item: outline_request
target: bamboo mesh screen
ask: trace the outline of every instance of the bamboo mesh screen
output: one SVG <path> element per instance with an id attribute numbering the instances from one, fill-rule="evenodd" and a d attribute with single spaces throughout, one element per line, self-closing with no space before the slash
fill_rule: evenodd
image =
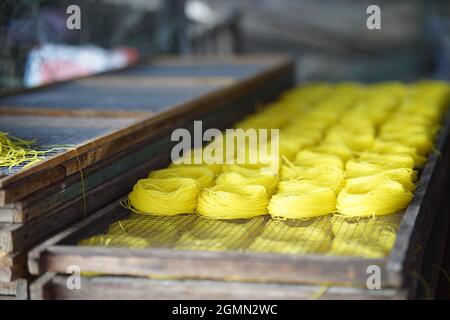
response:
<path id="1" fill-rule="evenodd" d="M 117 221 L 111 225 L 106 233 L 98 235 L 82 240 L 78 245 L 87 246 L 125 247 L 138 249 L 149 248 L 167 248 L 183 250 L 226 251 L 283 253 L 288 254 L 327 254 L 373 258 L 381 258 L 387 256 L 391 250 L 400 221 L 403 213 L 373 218 L 362 218 L 351 220 L 340 218 L 336 216 L 326 216 L 305 220 L 274 220 L 267 216 L 244 220 L 232 220 L 228 221 L 207 219 L 195 215 L 163 216 L 153 216 L 131 213 L 128 218 Z"/>

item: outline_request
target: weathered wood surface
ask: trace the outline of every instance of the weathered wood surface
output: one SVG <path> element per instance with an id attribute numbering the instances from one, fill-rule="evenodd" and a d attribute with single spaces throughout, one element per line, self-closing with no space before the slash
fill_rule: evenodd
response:
<path id="1" fill-rule="evenodd" d="M 152 280 L 148 278 L 118 277 L 82 277 L 80 290 L 67 290 L 67 276 L 48 273 L 38 279 L 30 287 L 30 297 L 37 300 L 44 299 L 97 299 L 101 300 L 116 299 L 123 299 L 142 300 L 149 299 L 177 299 L 210 300 L 214 299 L 225 300 L 229 299 L 238 300 L 273 300 L 308 299 L 312 300 L 327 299 L 368 299 L 372 300 L 405 299 L 405 292 L 401 290 L 390 289 L 380 290 L 373 290 L 333 286 L 313 286 L 280 284 L 246 283 L 231 281 L 185 280 Z"/>

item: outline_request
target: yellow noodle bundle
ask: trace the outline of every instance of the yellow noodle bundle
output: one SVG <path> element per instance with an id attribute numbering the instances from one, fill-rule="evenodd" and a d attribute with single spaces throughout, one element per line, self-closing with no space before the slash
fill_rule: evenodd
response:
<path id="1" fill-rule="evenodd" d="M 390 97 L 394 98 L 398 101 L 406 96 L 408 91 L 408 86 L 400 82 L 390 81 L 392 82 L 381 82 L 373 84 L 369 87 L 366 93 L 366 98 L 374 97 L 377 98 L 381 96 Z"/>
<path id="2" fill-rule="evenodd" d="M 197 199 L 201 190 L 201 186 L 196 180 L 188 178 L 173 178 L 157 179 L 151 178 L 139 180 L 134 187 L 132 192 L 128 196 L 129 203 L 134 210 L 138 213 L 160 215 L 174 215 L 188 213 L 194 213 L 197 203 Z"/>
<path id="3" fill-rule="evenodd" d="M 202 149 L 198 151 L 201 155 L 200 159 L 201 163 L 199 164 L 195 164 L 194 162 L 195 150 L 190 150 L 192 151 L 182 157 L 182 159 L 178 159 L 181 163 L 173 163 L 168 167 L 175 168 L 206 168 L 208 169 L 216 175 L 220 173 L 222 170 L 222 164 L 220 163 L 213 163 L 212 159 L 208 159 L 204 154 Z M 181 162 L 182 160 L 183 162 L 182 164 Z"/>
<path id="4" fill-rule="evenodd" d="M 310 185 L 309 190 L 301 193 L 279 193 L 274 195 L 269 202 L 268 210 L 272 217 L 279 219 L 305 219 L 324 215 L 332 213 L 336 211 L 336 194 L 331 188 L 319 187 Z M 304 190 L 307 190 L 307 186 L 304 184 Z"/>
<path id="5" fill-rule="evenodd" d="M 337 211 L 344 216 L 351 217 L 385 215 L 394 213 L 407 207 L 407 206 L 414 196 L 410 191 L 406 190 L 402 184 L 383 175 L 374 175 L 356 178 L 348 179 L 344 188 L 339 194 L 337 198 Z"/>
<path id="6" fill-rule="evenodd" d="M 306 149 L 308 150 L 303 150 L 297 153 L 294 162 L 295 165 L 300 166 L 311 167 L 315 166 L 324 165 L 334 166 L 343 170 L 344 166 L 343 162 L 339 156 L 332 154 L 317 152 L 313 151 Z"/>
<path id="7" fill-rule="evenodd" d="M 246 176 L 242 174 L 235 172 L 223 172 L 216 180 L 216 185 L 259 185 L 263 186 L 266 190 L 268 196 L 271 196 L 274 192 L 278 182 L 278 174 L 263 174 Z M 246 170 L 251 170 L 250 168 Z"/>
<path id="8" fill-rule="evenodd" d="M 416 167 L 420 168 L 424 165 L 426 161 L 426 157 L 418 154 L 416 148 L 398 143 L 394 142 L 390 142 L 378 140 L 376 140 L 373 146 L 372 151 L 376 153 L 383 154 L 394 154 L 407 155 L 413 158 Z"/>
<path id="9" fill-rule="evenodd" d="M 387 141 L 400 143 L 408 146 L 416 148 L 418 154 L 424 156 L 430 153 L 433 148 L 433 143 L 431 138 L 427 134 L 421 133 L 408 134 L 406 133 L 399 132 L 394 134 L 380 134 L 379 139 L 383 141 Z"/>
<path id="10" fill-rule="evenodd" d="M 410 123 L 400 123 L 396 121 L 392 121 L 387 123 L 380 128 L 380 134 L 386 136 L 394 135 L 399 133 L 418 134 L 424 134 L 433 137 L 439 128 L 435 125 L 426 126 L 422 124 Z"/>
<path id="11" fill-rule="evenodd" d="M 250 116 L 239 122 L 235 126 L 235 128 L 249 129 L 250 128 L 257 129 L 261 129 L 282 128 L 290 121 L 290 117 L 289 113 L 284 112 L 280 112 L 280 105 L 273 105 L 264 109 L 260 112 Z"/>
<path id="12" fill-rule="evenodd" d="M 287 181 L 281 181 L 278 185 L 278 193 L 285 193 L 293 194 L 291 193 L 301 194 L 306 193 L 310 191 L 315 190 L 319 188 L 324 186 L 317 183 L 313 180 L 289 180 Z"/>
<path id="13" fill-rule="evenodd" d="M 347 178 L 353 178 L 378 175 L 384 176 L 397 182 L 401 183 L 405 189 L 411 191 L 415 189 L 416 172 L 413 169 L 407 168 L 383 169 L 377 166 L 364 162 L 357 162 L 349 161 L 347 164 L 345 173 Z"/>
<path id="14" fill-rule="evenodd" d="M 373 136 L 375 135 L 375 129 L 374 120 L 365 117 L 353 111 L 342 116 L 339 123 L 336 127 L 355 134 L 361 134 Z"/>
<path id="15" fill-rule="evenodd" d="M 334 144 L 324 143 L 317 146 L 309 148 L 309 150 L 316 152 L 330 154 L 332 154 L 340 157 L 343 162 L 347 161 L 352 157 L 354 152 L 344 144 Z"/>
<path id="16" fill-rule="evenodd" d="M 257 185 L 245 185 L 241 186 L 229 185 L 217 185 L 211 188 L 207 188 L 202 191 L 198 200 L 197 210 L 200 215 L 208 218 L 217 219 L 246 219 L 262 215 L 267 214 L 268 199 L 266 190 L 263 186 Z"/>
<path id="17" fill-rule="evenodd" d="M 412 157 L 408 155 L 402 154 L 383 154 L 368 152 L 364 152 L 358 157 L 358 161 L 365 162 L 375 165 L 381 168 L 387 169 L 400 168 L 407 168 L 414 169 L 414 161 Z"/>
<path id="18" fill-rule="evenodd" d="M 371 148 L 373 144 L 375 139 L 373 134 L 368 134 L 356 133 L 352 132 L 345 128 L 341 127 L 334 127 L 329 130 L 325 138 L 325 142 L 329 144 L 343 144 L 352 150 L 357 151 L 362 151 L 367 150 Z"/>
<path id="19" fill-rule="evenodd" d="M 300 181 L 304 180 L 309 181 L 314 181 L 314 183 L 323 186 L 331 188 L 334 190 L 339 190 L 341 186 L 344 179 L 344 172 L 340 169 L 335 166 L 325 165 L 321 165 L 314 167 L 304 167 L 294 166 L 288 162 L 287 165 L 283 165 L 281 170 L 281 174 L 282 180 L 291 180 Z"/>
<path id="20" fill-rule="evenodd" d="M 233 164 L 229 164 L 231 165 L 224 165 L 223 168 L 223 173 L 230 172 L 235 172 L 247 178 L 257 178 L 261 176 L 262 175 L 274 176 L 278 176 L 278 171 L 273 168 L 260 165 L 255 165 L 243 164 L 239 165 Z"/>
<path id="21" fill-rule="evenodd" d="M 272 167 L 274 170 L 278 170 L 279 155 L 278 150 L 274 150 L 274 153 L 272 153 L 272 147 L 270 143 L 268 145 L 260 149 L 256 149 L 243 147 L 237 150 L 235 156 L 226 160 L 226 163 L 236 164 L 243 167 L 256 169 L 261 168 L 268 168 Z M 230 165 L 224 165 L 225 167 Z M 226 170 L 224 167 L 222 170 Z"/>
<path id="22" fill-rule="evenodd" d="M 400 113 L 396 113 L 389 118 L 391 119 L 384 124 L 393 123 L 406 123 L 414 125 L 421 125 L 425 127 L 427 127 L 436 125 L 435 121 L 415 114 L 407 113 L 402 113 L 398 112 Z"/>
<path id="23" fill-rule="evenodd" d="M 289 134 L 285 132 L 282 132 L 280 137 L 279 144 L 279 156 L 289 158 L 287 159 L 293 160 L 296 154 L 302 149 L 312 146 L 316 144 L 317 139 L 310 137 L 297 135 L 293 134 Z"/>
<path id="24" fill-rule="evenodd" d="M 435 123 L 439 121 L 442 115 L 442 111 L 438 106 L 428 103 L 421 102 L 417 101 L 408 101 L 399 106 L 398 112 L 408 114 L 408 113 L 425 118 L 429 119 Z"/>
<path id="25" fill-rule="evenodd" d="M 280 140 L 283 140 L 286 136 L 286 139 L 291 139 L 295 138 L 301 143 L 301 147 L 305 147 L 315 145 L 322 139 L 323 133 L 323 129 L 315 128 L 310 128 L 304 125 L 297 123 L 286 127 L 280 131 Z M 313 125 L 313 122 L 308 125 Z"/>
<path id="26" fill-rule="evenodd" d="M 214 180 L 215 176 L 213 172 L 206 167 L 174 167 L 172 168 L 168 168 L 154 171 L 150 172 L 148 178 L 160 179 L 171 178 L 190 178 L 195 180 L 199 183 L 202 188 L 209 187 L 214 185 Z"/>
<path id="27" fill-rule="evenodd" d="M 289 90 L 282 95 L 281 100 L 282 103 L 297 105 L 312 105 L 318 102 L 332 90 L 328 84 L 324 83 L 317 83 L 313 84 L 308 84 Z"/>

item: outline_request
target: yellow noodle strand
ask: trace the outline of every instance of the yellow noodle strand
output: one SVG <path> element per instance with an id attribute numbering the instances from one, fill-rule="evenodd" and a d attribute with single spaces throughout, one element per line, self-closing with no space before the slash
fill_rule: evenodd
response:
<path id="1" fill-rule="evenodd" d="M 158 215 L 174 215 L 188 213 L 194 213 L 201 188 L 201 186 L 196 180 L 187 178 L 171 178 L 159 179 L 150 178 L 139 180 L 128 197 L 130 206 L 139 213 Z"/>

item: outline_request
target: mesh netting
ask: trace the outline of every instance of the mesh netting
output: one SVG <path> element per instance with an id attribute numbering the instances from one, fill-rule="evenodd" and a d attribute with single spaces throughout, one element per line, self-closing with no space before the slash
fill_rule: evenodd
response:
<path id="1" fill-rule="evenodd" d="M 267 216 L 244 220 L 212 220 L 193 215 L 183 215 L 170 217 L 164 216 L 154 216 L 131 213 L 128 218 L 114 222 L 105 234 L 97 235 L 81 241 L 79 244 L 85 246 L 102 246 L 136 248 L 169 248 L 183 250 L 229 251 L 278 253 L 293 254 L 327 254 L 373 258 L 381 258 L 388 255 L 393 245 L 402 214 L 371 218 L 362 218 L 351 220 L 329 215 L 307 220 L 277 220 L 271 219 Z"/>

